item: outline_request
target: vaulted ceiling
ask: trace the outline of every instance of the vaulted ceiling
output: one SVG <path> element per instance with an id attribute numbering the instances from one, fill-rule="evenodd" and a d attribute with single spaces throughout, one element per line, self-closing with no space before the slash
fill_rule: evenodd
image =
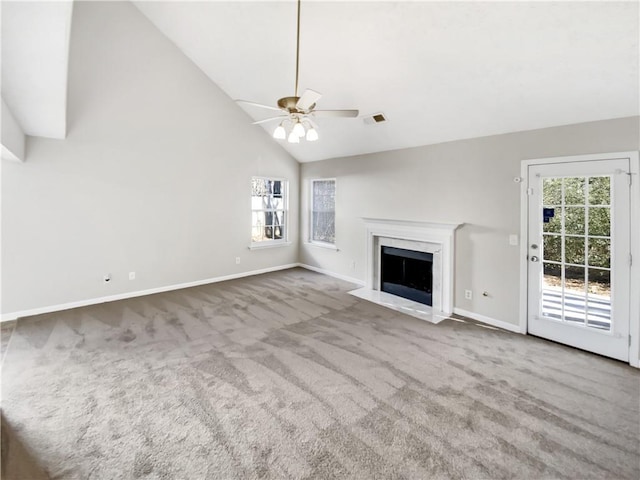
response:
<path id="1" fill-rule="evenodd" d="M 423 145 L 474 137 L 639 114 L 638 2 L 432 2 L 324 1 L 302 0 L 301 18 L 300 89 L 311 88 L 323 94 L 317 105 L 319 109 L 358 108 L 361 119 L 318 119 L 320 141 L 293 145 L 282 141 L 282 146 L 301 162 Z M 138 9 L 230 97 L 274 105 L 277 99 L 294 94 L 296 22 L 296 1 L 286 1 L 134 2 Z M 13 78 L 5 59 L 5 21 L 3 17 L 3 96 L 29 135 L 58 135 L 61 122 L 42 111 L 42 86 Z M 241 106 L 255 120 L 272 116 L 274 112 L 250 106 Z M 362 117 L 383 111 L 389 121 L 379 124 L 366 124 Z M 39 72 L 59 95 L 59 75 L 50 76 Z M 59 37 L 68 26 L 51 16 Z M 278 123 L 259 125 L 271 133 Z M 41 62 L 41 68 L 53 68 L 50 62 Z M 42 35 L 32 29 L 25 37 Z"/>

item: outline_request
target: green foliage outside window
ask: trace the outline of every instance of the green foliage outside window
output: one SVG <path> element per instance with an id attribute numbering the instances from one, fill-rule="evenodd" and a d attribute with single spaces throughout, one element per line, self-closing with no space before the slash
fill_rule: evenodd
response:
<path id="1" fill-rule="evenodd" d="M 555 215 L 543 224 L 543 249 L 545 261 L 562 262 L 588 267 L 589 282 L 610 283 L 610 272 L 600 268 L 610 268 L 610 250 L 611 218 L 610 202 L 611 192 L 611 179 L 607 176 L 592 177 L 545 178 L 543 182 L 543 207 L 554 209 Z M 561 266 L 545 263 L 545 274 L 559 277 L 561 273 Z M 569 270 L 584 278 L 584 267 L 565 270 L 565 278 Z M 562 249 L 564 244 L 564 256 Z M 562 224 L 564 218 L 564 229 Z"/>

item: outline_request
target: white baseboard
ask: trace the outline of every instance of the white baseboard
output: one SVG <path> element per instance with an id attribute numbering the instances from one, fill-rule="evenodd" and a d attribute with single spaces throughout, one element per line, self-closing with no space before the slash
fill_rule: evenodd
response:
<path id="1" fill-rule="evenodd" d="M 365 282 L 361 280 L 333 272 L 317 267 L 300 263 L 299 262 L 298 266 L 309 270 L 327 275 L 336 278 L 361 286 L 365 286 Z"/>
<path id="2" fill-rule="evenodd" d="M 520 326 L 499 320 L 455 307 L 454 308 L 454 313 L 461 316 L 467 317 L 480 322 L 496 327 L 513 332 L 518 333 L 527 333 L 520 330 Z"/>
<path id="3" fill-rule="evenodd" d="M 297 263 L 273 267 L 212 278 L 143 290 L 84 300 L 20 311 L 3 314 L 0 317 L 0 322 L 11 321 L 23 317 L 55 312 L 86 306 L 126 299 L 147 295 L 214 283 L 277 271 L 293 268 L 301 266 Z"/>

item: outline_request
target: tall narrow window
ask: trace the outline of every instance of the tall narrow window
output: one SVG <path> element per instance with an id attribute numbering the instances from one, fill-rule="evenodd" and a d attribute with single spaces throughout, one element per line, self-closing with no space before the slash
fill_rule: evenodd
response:
<path id="1" fill-rule="evenodd" d="M 311 242 L 335 245 L 335 203 L 336 183 L 335 179 L 319 179 L 311 181 L 311 215 L 310 222 L 311 226 L 310 237 Z"/>
<path id="2" fill-rule="evenodd" d="M 252 224 L 252 244 L 258 244 L 263 242 L 274 243 L 284 243 L 287 239 L 287 204 L 288 200 L 287 195 L 288 182 L 284 180 L 258 177 L 254 177 L 251 184 Z"/>

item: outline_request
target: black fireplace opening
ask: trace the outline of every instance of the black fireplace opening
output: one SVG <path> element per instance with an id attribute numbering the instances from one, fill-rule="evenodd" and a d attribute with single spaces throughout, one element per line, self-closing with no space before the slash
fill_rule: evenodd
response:
<path id="1" fill-rule="evenodd" d="M 392 247 L 382 246 L 381 257 L 381 290 L 386 292 L 424 304 L 432 306 L 432 285 L 433 277 L 432 273 L 433 259 L 434 254 Z"/>

